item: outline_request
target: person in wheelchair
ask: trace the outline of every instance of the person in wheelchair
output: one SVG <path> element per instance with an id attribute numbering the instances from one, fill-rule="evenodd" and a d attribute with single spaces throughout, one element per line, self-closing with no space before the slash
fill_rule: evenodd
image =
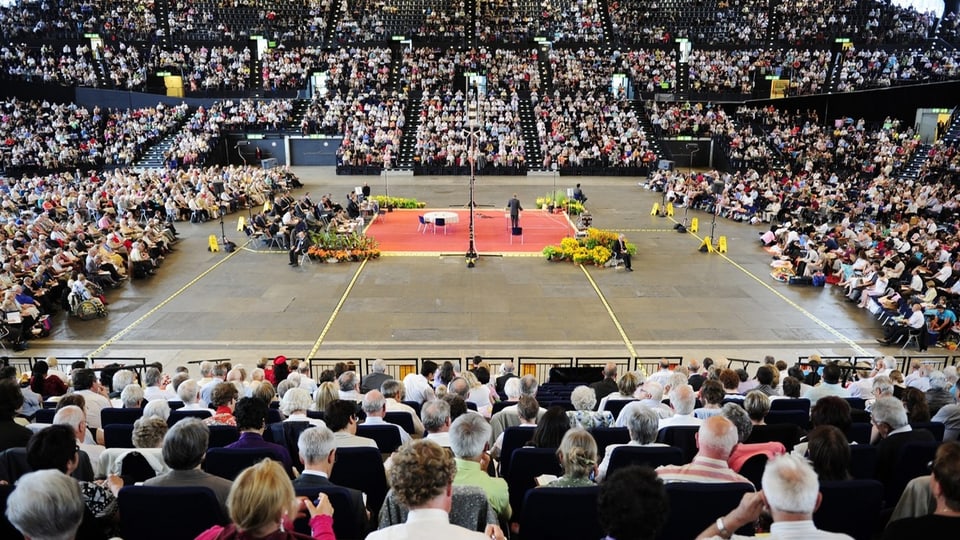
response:
<path id="1" fill-rule="evenodd" d="M 628 250 L 624 234 L 620 233 L 618 239 L 614 244 L 613 248 L 614 256 L 623 262 L 626 270 L 632 272 L 632 265 L 631 256 Z"/>

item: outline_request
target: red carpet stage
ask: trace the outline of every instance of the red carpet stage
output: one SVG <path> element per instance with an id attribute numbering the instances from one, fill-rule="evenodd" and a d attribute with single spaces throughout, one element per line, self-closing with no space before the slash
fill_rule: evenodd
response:
<path id="1" fill-rule="evenodd" d="M 469 211 L 465 209 L 420 209 L 416 210 L 398 210 L 384 214 L 367 229 L 366 234 L 379 242 L 381 251 L 387 254 L 440 253 L 465 253 L 469 246 Z M 475 214 L 475 247 L 479 254 L 518 253 L 540 253 L 545 246 L 559 243 L 563 238 L 574 235 L 574 230 L 563 213 L 549 214 L 541 210 L 525 211 L 521 213 L 520 222 L 523 236 L 511 236 L 509 215 L 499 209 L 476 209 Z M 445 217 L 446 226 L 435 228 L 429 221 L 434 217 Z M 428 223 L 424 232 L 419 220 L 419 216 L 426 216 Z"/>

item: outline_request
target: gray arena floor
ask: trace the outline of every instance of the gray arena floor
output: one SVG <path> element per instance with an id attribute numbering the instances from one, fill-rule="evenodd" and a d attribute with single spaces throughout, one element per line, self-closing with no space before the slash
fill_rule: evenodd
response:
<path id="1" fill-rule="evenodd" d="M 799 354 L 860 355 L 877 353 L 878 323 L 832 288 L 792 287 L 770 278 L 770 257 L 759 247 L 758 234 L 765 228 L 719 220 L 716 233 L 728 237 L 727 255 L 698 253 L 699 238 L 673 231 L 674 221 L 649 215 L 660 195 L 637 186 L 638 178 L 536 176 L 477 178 L 477 204 L 501 207 L 514 191 L 529 209 L 537 196 L 581 182 L 597 227 L 622 231 L 638 246 L 633 272 L 548 262 L 539 257 L 483 257 L 474 269 L 467 269 L 463 257 L 386 256 L 368 263 L 317 264 L 292 269 L 285 252 L 265 253 L 242 249 L 231 255 L 207 252 L 207 236 L 220 234 L 219 222 L 177 224 L 183 239 L 155 277 L 131 282 L 109 294 L 109 317 L 85 322 L 58 313 L 50 339 L 31 342 L 30 355 L 92 356 L 99 361 L 111 357 L 140 356 L 172 366 L 202 359 L 226 358 L 250 366 L 259 358 L 276 355 L 336 357 L 497 356 L 670 356 L 760 359 L 768 353 L 792 363 Z M 384 178 L 336 176 L 332 168 L 297 168 L 303 182 L 315 201 L 325 192 L 339 200 L 357 184 L 368 180 L 374 193 L 417 198 L 436 208 L 465 206 L 468 194 L 466 177 L 399 177 Z M 228 238 L 242 245 L 246 240 L 236 229 L 236 213 L 225 220 Z M 709 234 L 709 216 L 697 211 L 689 214 L 700 219 L 700 235 Z"/>

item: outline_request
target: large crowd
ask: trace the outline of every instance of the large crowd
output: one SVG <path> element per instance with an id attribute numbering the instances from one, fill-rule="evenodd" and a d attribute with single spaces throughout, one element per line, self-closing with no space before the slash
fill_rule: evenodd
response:
<path id="1" fill-rule="evenodd" d="M 257 34 L 271 40 L 316 42 L 321 39 L 327 26 L 327 17 L 334 3 L 328 0 L 299 0 L 280 4 L 264 0 L 178 0 L 168 14 L 168 24 L 172 38 L 193 41 L 244 41 Z"/>

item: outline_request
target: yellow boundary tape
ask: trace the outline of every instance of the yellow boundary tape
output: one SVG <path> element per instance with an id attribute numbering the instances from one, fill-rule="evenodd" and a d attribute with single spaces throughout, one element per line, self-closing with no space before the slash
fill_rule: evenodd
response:
<path id="1" fill-rule="evenodd" d="M 788 298 L 765 281 L 731 259 L 725 253 L 717 253 L 718 256 L 751 278 L 816 324 L 829 332 L 840 340 L 848 345 L 860 355 L 867 356 L 871 354 L 854 341 L 827 324 L 804 308 Z M 688 230 L 688 234 L 696 238 L 702 243 L 703 238 Z"/>
<path id="2" fill-rule="evenodd" d="M 597 284 L 587 270 L 583 265 L 578 265 L 595 291 L 614 324 L 630 354 L 634 357 L 638 356 L 637 352 L 615 313 Z"/>
<path id="3" fill-rule="evenodd" d="M 231 258 L 239 253 L 240 249 L 236 249 L 231 253 L 194 278 L 136 320 L 115 334 L 86 357 L 91 359 L 109 347 L 129 332 L 135 327 L 162 308 L 174 299 Z M 242 250 L 251 240 L 247 240 L 241 247 Z"/>
<path id="4" fill-rule="evenodd" d="M 364 259 L 361 263 L 330 316 L 328 320 L 307 356 L 307 359 L 314 357 L 319 349 L 325 337 L 339 313 L 347 298 L 351 292 L 359 276 L 365 267 L 369 259 Z"/>

